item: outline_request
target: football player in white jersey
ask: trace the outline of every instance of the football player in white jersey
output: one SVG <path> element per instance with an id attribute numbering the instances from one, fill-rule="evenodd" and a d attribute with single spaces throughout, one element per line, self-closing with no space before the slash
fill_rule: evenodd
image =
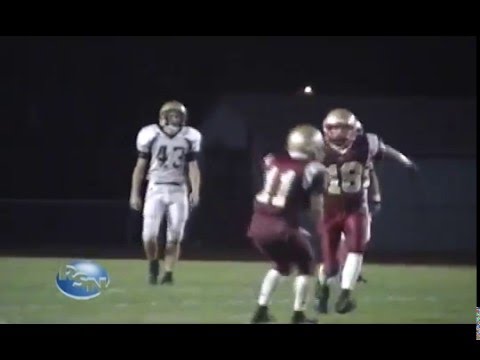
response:
<path id="1" fill-rule="evenodd" d="M 185 226 L 191 206 L 196 206 L 199 201 L 201 175 L 197 160 L 197 156 L 201 149 L 202 139 L 201 133 L 195 129 L 187 125 L 187 109 L 183 104 L 177 101 L 169 101 L 162 106 L 159 112 L 159 123 L 146 126 L 139 131 L 136 142 L 138 157 L 132 176 L 132 184 L 130 198 L 130 206 L 139 212 L 143 207 L 143 221 L 142 238 L 147 259 L 149 263 L 149 283 L 153 285 L 157 283 L 160 271 L 159 260 L 158 237 L 162 221 L 166 218 L 167 228 L 164 264 L 165 272 L 161 283 L 173 284 L 173 270 L 180 253 L 180 244 L 183 239 Z M 148 179 L 144 205 L 141 193 L 143 180 Z"/>

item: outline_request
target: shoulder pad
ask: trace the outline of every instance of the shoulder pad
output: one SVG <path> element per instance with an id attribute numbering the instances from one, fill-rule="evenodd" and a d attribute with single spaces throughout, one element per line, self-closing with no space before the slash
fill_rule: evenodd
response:
<path id="1" fill-rule="evenodd" d="M 137 136 L 136 143 L 137 150 L 142 153 L 150 153 L 150 149 L 152 141 L 154 140 L 157 135 L 159 131 L 158 127 L 156 124 L 152 124 L 144 127 L 140 130 Z"/>
<path id="2" fill-rule="evenodd" d="M 202 143 L 202 134 L 196 129 L 192 127 L 185 127 L 185 138 L 192 143 L 192 151 L 195 152 L 200 152 Z"/>

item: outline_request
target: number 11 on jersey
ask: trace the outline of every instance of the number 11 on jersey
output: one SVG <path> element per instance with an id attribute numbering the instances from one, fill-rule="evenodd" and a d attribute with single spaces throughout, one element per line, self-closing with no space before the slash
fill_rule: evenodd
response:
<path id="1" fill-rule="evenodd" d="M 270 204 L 276 207 L 282 208 L 286 205 L 286 201 L 295 176 L 295 171 L 289 170 L 281 173 L 277 167 L 274 166 L 266 171 L 264 187 L 262 191 L 256 195 L 256 200 L 261 203 L 266 204 Z"/>

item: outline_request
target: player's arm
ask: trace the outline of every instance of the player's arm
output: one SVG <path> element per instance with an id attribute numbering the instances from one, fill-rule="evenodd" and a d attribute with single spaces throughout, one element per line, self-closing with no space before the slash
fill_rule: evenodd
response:
<path id="1" fill-rule="evenodd" d="M 368 191 L 369 200 L 372 205 L 371 208 L 372 213 L 378 213 L 379 210 L 380 212 L 381 202 L 381 191 L 379 182 L 378 177 L 374 168 L 372 168 L 370 174 L 370 185 Z"/>
<path id="2" fill-rule="evenodd" d="M 312 193 L 310 197 L 310 215 L 314 223 L 317 223 L 322 216 L 323 202 L 323 195 L 319 193 Z"/>
<path id="3" fill-rule="evenodd" d="M 191 196 L 193 204 L 195 206 L 197 202 L 198 203 L 200 191 L 201 181 L 201 174 L 199 166 L 197 160 L 193 160 L 189 162 L 189 178 L 191 186 Z"/>
<path id="4" fill-rule="evenodd" d="M 310 215 L 315 223 L 320 219 L 323 207 L 323 191 L 325 178 L 327 175 L 327 170 L 324 165 L 318 162 L 312 162 L 305 168 L 305 172 L 304 176 L 303 183 L 304 188 L 309 190 L 310 196 Z"/>
<path id="5" fill-rule="evenodd" d="M 201 173 L 198 161 L 198 157 L 201 150 L 202 136 L 198 131 L 193 131 L 192 138 L 192 151 L 188 155 L 187 159 L 188 163 L 188 174 L 191 187 L 190 200 L 193 206 L 195 206 L 198 204 L 200 195 L 201 179 Z"/>
<path id="6" fill-rule="evenodd" d="M 399 151 L 392 147 L 386 144 L 383 144 L 383 150 L 382 148 L 383 157 L 392 159 L 400 163 L 406 167 L 417 171 L 417 167 L 415 163 L 410 159 Z"/>
<path id="7" fill-rule="evenodd" d="M 132 173 L 130 197 L 130 207 L 136 210 L 140 211 L 142 207 L 142 185 L 145 178 L 150 157 L 151 156 L 150 151 L 152 137 L 150 133 L 147 128 L 143 128 L 138 134 L 136 144 L 138 155 L 136 163 Z"/>
<path id="8" fill-rule="evenodd" d="M 133 170 L 131 183 L 130 202 L 130 206 L 135 210 L 140 211 L 142 207 L 142 200 L 141 191 L 143 182 L 145 178 L 147 166 L 148 166 L 148 159 L 142 157 L 138 157 L 135 166 Z"/>
<path id="9" fill-rule="evenodd" d="M 417 165 L 409 158 L 394 148 L 380 140 L 377 135 L 373 134 L 366 134 L 369 142 L 370 154 L 374 160 L 383 159 L 392 159 L 398 162 L 408 168 L 414 170 L 418 170 Z"/>

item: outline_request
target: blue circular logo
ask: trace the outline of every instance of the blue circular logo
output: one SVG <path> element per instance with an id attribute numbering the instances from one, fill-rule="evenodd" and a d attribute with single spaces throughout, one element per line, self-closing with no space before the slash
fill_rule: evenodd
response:
<path id="1" fill-rule="evenodd" d="M 78 300 L 86 300 L 94 298 L 100 295 L 102 291 L 108 287 L 110 283 L 110 279 L 106 270 L 101 266 L 92 261 L 82 260 L 76 260 L 62 267 L 57 274 L 56 279 L 56 285 L 60 292 L 66 296 Z"/>

